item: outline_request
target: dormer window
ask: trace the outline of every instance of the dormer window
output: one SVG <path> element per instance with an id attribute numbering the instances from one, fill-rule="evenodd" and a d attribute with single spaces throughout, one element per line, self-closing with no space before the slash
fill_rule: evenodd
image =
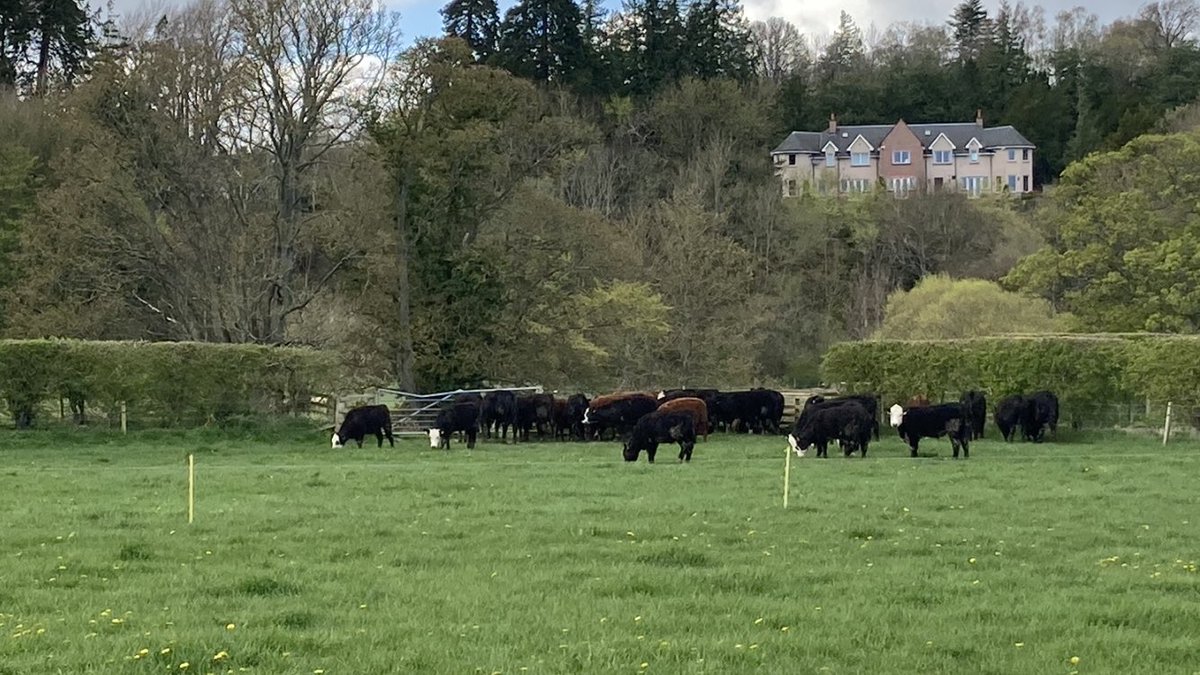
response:
<path id="1" fill-rule="evenodd" d="M 836 156 L 835 152 L 831 150 L 827 150 L 825 154 L 825 166 L 831 168 L 836 167 Z"/>
<path id="2" fill-rule="evenodd" d="M 971 148 L 969 153 L 970 163 L 979 163 L 979 148 Z"/>
<path id="3" fill-rule="evenodd" d="M 869 152 L 851 152 L 851 166 L 858 167 L 862 167 L 869 166 L 870 163 L 869 158 L 870 157 Z"/>

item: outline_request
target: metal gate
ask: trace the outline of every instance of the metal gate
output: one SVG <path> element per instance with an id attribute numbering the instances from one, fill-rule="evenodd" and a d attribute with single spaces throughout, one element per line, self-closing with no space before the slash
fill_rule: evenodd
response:
<path id="1" fill-rule="evenodd" d="M 391 414 L 393 433 L 397 435 L 424 435 L 433 424 L 440 410 L 457 396 L 466 393 L 477 393 L 483 395 L 496 391 L 510 391 L 516 394 L 529 393 L 543 393 L 543 387 L 539 386 L 481 389 L 460 389 L 452 391 L 427 394 L 417 394 L 389 388 L 377 388 L 361 394 L 345 395 L 337 398 L 334 411 L 334 429 L 338 427 L 348 410 L 364 405 L 387 405 Z"/>

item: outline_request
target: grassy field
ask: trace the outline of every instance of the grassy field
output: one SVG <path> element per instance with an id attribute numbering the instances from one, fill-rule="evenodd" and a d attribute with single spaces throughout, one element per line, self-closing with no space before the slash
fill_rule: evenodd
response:
<path id="1" fill-rule="evenodd" d="M 548 444 L 439 452 L 414 439 L 395 448 L 331 450 L 323 435 L 292 433 L 145 432 L 131 436 L 44 432 L 0 434 L 0 674 L 59 673 L 695 673 L 1192 673 L 1200 671 L 1200 578 L 1196 573 L 1200 445 L 1116 437 L 1076 438 L 1039 446 L 978 442 L 969 461 L 952 461 L 947 441 L 929 441 L 914 461 L 891 434 L 864 459 L 794 461 L 791 509 L 781 509 L 783 439 L 715 436 L 684 466 L 665 447 L 657 465 L 621 463 L 618 444 Z M 197 522 L 185 524 L 185 456 L 192 451 L 197 462 Z"/>

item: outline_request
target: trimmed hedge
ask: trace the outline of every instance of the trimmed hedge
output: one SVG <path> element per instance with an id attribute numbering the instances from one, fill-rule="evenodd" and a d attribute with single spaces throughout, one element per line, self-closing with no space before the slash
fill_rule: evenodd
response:
<path id="1" fill-rule="evenodd" d="M 167 425 L 200 424 L 223 420 L 233 415 L 294 413 L 306 409 L 311 394 L 330 390 L 336 369 L 334 356 L 311 349 L 270 347 L 257 345 L 174 342 L 136 342 L 63 340 L 0 340 L 0 394 L 18 427 L 32 426 L 42 406 L 62 398 L 85 401 L 92 410 L 97 407 L 112 413 L 125 401 L 131 420 L 153 419 Z"/>
<path id="2" fill-rule="evenodd" d="M 822 374 L 827 382 L 843 382 L 853 389 L 880 392 L 887 405 L 921 392 L 933 396 L 973 389 L 985 391 L 992 400 L 1015 393 L 1027 393 L 1044 388 L 1056 392 L 1065 411 L 1093 408 L 1099 404 L 1126 403 L 1135 400 L 1169 401 L 1192 408 L 1200 406 L 1200 338 L 1143 334 L 1117 334 L 1076 336 L 1002 337 L 936 341 L 876 341 L 835 344 L 823 357 Z"/>

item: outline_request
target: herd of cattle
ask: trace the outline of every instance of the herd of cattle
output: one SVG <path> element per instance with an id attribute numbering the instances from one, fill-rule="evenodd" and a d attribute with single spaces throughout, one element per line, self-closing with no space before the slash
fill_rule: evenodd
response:
<path id="1" fill-rule="evenodd" d="M 643 450 L 652 463 L 660 443 L 676 443 L 680 446 L 679 460 L 690 461 L 696 438 L 717 430 L 778 434 L 782 432 L 785 399 L 779 391 L 759 388 L 744 391 L 722 392 L 715 389 L 681 389 L 656 392 L 623 392 L 590 398 L 580 393 L 561 399 L 549 394 L 518 395 L 510 391 L 459 394 L 440 411 L 428 432 L 431 447 L 449 449 L 453 433 L 464 435 L 468 448 L 474 448 L 481 430 L 485 438 L 498 438 L 502 442 L 528 442 L 532 436 L 583 441 L 610 437 L 623 439 L 623 457 L 634 462 Z M 870 440 L 879 438 L 879 396 L 868 393 L 825 398 L 817 395 L 807 399 L 788 433 L 788 445 L 802 458 L 810 447 L 816 447 L 818 457 L 827 457 L 828 444 L 838 442 L 847 457 L 857 450 L 865 458 Z M 916 458 L 920 438 L 950 438 L 954 457 L 969 457 L 969 441 L 983 437 L 987 406 L 983 392 L 967 391 L 958 403 L 932 404 L 920 395 L 903 405 L 895 404 L 888 411 L 889 420 Z M 1058 417 L 1058 399 L 1052 392 L 1042 391 L 1027 395 L 1008 396 L 998 404 L 993 417 L 1005 440 L 1011 442 L 1019 429 L 1026 440 L 1041 442 L 1047 429 L 1055 436 Z M 376 405 L 351 409 L 331 439 L 334 449 L 353 439 L 361 448 L 364 437 L 375 435 L 381 448 L 384 437 L 394 446 L 390 413 L 386 406 Z"/>

